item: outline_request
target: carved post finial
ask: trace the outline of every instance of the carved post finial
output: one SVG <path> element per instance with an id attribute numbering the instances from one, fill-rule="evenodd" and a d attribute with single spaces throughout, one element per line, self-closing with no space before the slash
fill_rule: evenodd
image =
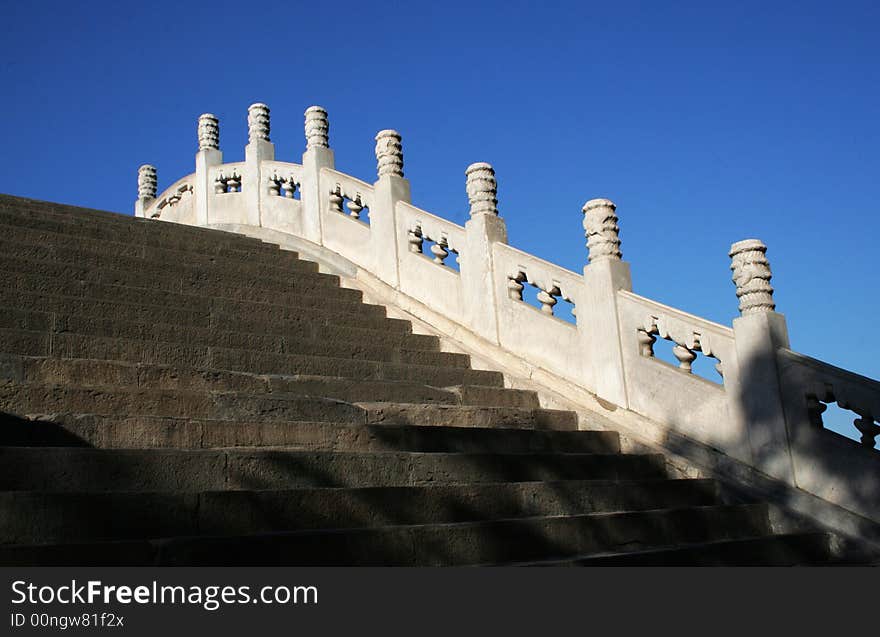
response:
<path id="1" fill-rule="evenodd" d="M 767 246 L 761 241 L 754 238 L 733 243 L 728 254 L 732 258 L 731 269 L 733 273 L 732 279 L 736 286 L 736 294 L 739 299 L 739 308 L 742 315 L 775 311 L 773 288 L 770 284 L 772 276 L 769 262 L 766 257 Z"/>
<path id="2" fill-rule="evenodd" d="M 616 206 L 611 200 L 599 198 L 588 201 L 584 204 L 582 211 L 584 215 L 583 224 L 587 241 L 588 255 L 590 263 L 606 260 L 620 261 L 622 257 L 620 246 L 618 219 L 616 212 Z"/>
<path id="3" fill-rule="evenodd" d="M 479 162 L 470 165 L 466 170 L 466 187 L 470 205 L 470 213 L 472 217 L 478 214 L 487 214 L 498 215 L 497 203 L 497 183 L 494 170 L 490 164 L 483 162 Z"/>
<path id="4" fill-rule="evenodd" d="M 219 149 L 219 121 L 217 117 L 210 113 L 205 113 L 200 116 L 198 120 L 198 138 L 200 151 L 215 149 Z"/>
<path id="5" fill-rule="evenodd" d="M 269 135 L 270 131 L 270 111 L 268 105 L 261 103 L 254 103 L 248 109 L 248 118 L 249 144 L 259 140 L 270 141 Z"/>
<path id="6" fill-rule="evenodd" d="M 138 198 L 142 200 L 152 199 L 156 197 L 157 193 L 157 172 L 155 167 L 151 165 L 141 165 L 138 171 Z"/>
<path id="7" fill-rule="evenodd" d="M 375 138 L 376 143 L 375 150 L 377 161 L 377 171 L 380 178 L 384 176 L 394 176 L 403 177 L 403 157 L 401 139 L 401 135 L 396 131 L 388 129 L 379 132 Z"/>
<path id="8" fill-rule="evenodd" d="M 329 148 L 329 123 L 327 111 L 319 106 L 311 106 L 305 112 L 305 134 L 307 142 L 307 150 L 314 148 Z"/>

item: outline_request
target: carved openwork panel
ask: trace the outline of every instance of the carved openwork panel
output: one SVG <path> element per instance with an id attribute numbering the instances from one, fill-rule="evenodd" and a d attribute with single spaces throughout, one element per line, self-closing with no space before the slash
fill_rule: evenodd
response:
<path id="1" fill-rule="evenodd" d="M 829 406 L 835 404 L 842 410 L 849 412 L 850 417 L 855 416 L 852 422 L 853 432 L 841 432 L 848 437 L 854 437 L 858 434 L 861 445 L 868 448 L 876 448 L 876 439 L 880 433 L 880 424 L 877 420 L 880 414 L 875 415 L 873 407 L 861 398 L 858 392 L 853 392 L 844 384 L 831 381 L 807 387 L 804 397 L 811 424 L 818 428 L 827 428 L 823 415 L 828 410 Z"/>
<path id="2" fill-rule="evenodd" d="M 450 237 L 448 233 L 436 228 L 420 220 L 416 220 L 411 225 L 407 235 L 408 249 L 410 253 L 423 255 L 432 260 L 435 264 L 457 270 L 459 269 L 459 246 Z M 456 255 L 453 259 L 449 259 L 450 254 Z"/>
<path id="3" fill-rule="evenodd" d="M 268 190 L 270 195 L 279 196 L 289 199 L 301 199 L 301 194 L 300 190 L 301 184 L 293 174 L 289 174 L 285 176 L 280 176 L 284 173 L 273 172 L 267 179 L 268 185 Z"/>
<path id="4" fill-rule="evenodd" d="M 714 369 L 722 379 L 724 374 L 723 363 L 719 356 L 717 349 L 713 347 L 713 339 L 711 334 L 689 325 L 679 319 L 659 314 L 647 314 L 641 325 L 635 332 L 640 354 L 647 358 L 655 358 L 655 346 L 658 337 L 673 344 L 671 352 L 681 371 L 690 374 L 694 373 L 693 365 L 699 353 L 715 360 Z"/>
<path id="5" fill-rule="evenodd" d="M 353 219 L 364 223 L 369 224 L 369 204 L 364 194 L 359 191 L 348 188 L 337 182 L 329 194 L 329 211 L 336 213 L 346 215 Z"/>
<path id="6" fill-rule="evenodd" d="M 529 267 L 521 266 L 507 273 L 507 287 L 509 300 L 520 302 L 529 302 L 523 295 L 527 284 L 536 291 L 532 305 L 536 307 L 545 315 L 563 319 L 556 306 L 561 300 L 570 306 L 569 310 L 572 317 L 576 316 L 577 309 L 572 298 L 564 284 L 554 278 L 529 273 Z"/>
<path id="7" fill-rule="evenodd" d="M 156 219 L 161 218 L 163 213 L 185 201 L 185 200 L 193 196 L 194 188 L 192 181 L 192 176 L 188 176 L 173 184 L 157 197 L 150 201 L 148 206 L 145 211 L 145 217 Z"/>
<path id="8" fill-rule="evenodd" d="M 223 164 L 215 169 L 213 180 L 215 194 L 221 194 L 242 192 L 242 166 L 239 164 Z"/>

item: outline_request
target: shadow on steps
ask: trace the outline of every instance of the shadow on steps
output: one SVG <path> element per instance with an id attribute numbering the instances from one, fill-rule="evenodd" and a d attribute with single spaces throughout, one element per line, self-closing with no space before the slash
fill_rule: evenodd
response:
<path id="1" fill-rule="evenodd" d="M 60 424 L 44 419 L 30 419 L 4 412 L 0 412 L 0 446 L 11 447 L 92 447 L 87 441 L 71 432 Z"/>

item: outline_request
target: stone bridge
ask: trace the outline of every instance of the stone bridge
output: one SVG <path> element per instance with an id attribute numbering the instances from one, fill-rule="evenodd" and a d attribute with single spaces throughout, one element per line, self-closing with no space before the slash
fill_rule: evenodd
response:
<path id="1" fill-rule="evenodd" d="M 208 113 L 199 118 L 195 169 L 158 194 L 156 168 L 146 164 L 139 169 L 135 216 L 234 232 L 278 244 L 318 263 L 322 271 L 342 276 L 344 285 L 361 290 L 368 300 L 388 306 L 393 315 L 411 320 L 421 332 L 441 337 L 447 350 L 468 353 L 477 366 L 505 372 L 511 386 L 538 390 L 544 405 L 602 415 L 635 446 L 662 450 L 683 471 L 733 479 L 741 488 L 783 501 L 788 509 L 843 533 L 880 542 L 880 457 L 874 448 L 880 414 L 880 383 L 791 350 L 784 316 L 776 311 L 766 246 L 757 238 L 733 242 L 729 253 L 740 314 L 727 327 L 638 295 L 633 289 L 629 266 L 622 256 L 617 208 L 610 199 L 589 199 L 581 209 L 588 258 L 582 273 L 571 271 L 508 245 L 505 222 L 498 210 L 495 172 L 488 163 L 473 163 L 464 172 L 471 217 L 463 227 L 412 204 L 400 133 L 385 129 L 376 135 L 377 176 L 371 183 L 336 171 L 327 112 L 317 105 L 305 110 L 305 150 L 300 163 L 277 160 L 270 136 L 270 108 L 258 102 L 248 109 L 248 139 L 243 162 L 223 163 L 218 118 Z M 852 413 L 860 444 L 823 427 L 822 414 L 831 402 Z M 699 357 L 710 357 L 719 376 L 711 380 L 694 375 L 691 364 Z M 658 338 L 670 342 L 676 365 L 653 355 Z M 576 323 L 557 317 L 558 301 L 570 303 Z M 536 305 L 524 301 L 524 287 L 536 288 Z"/>

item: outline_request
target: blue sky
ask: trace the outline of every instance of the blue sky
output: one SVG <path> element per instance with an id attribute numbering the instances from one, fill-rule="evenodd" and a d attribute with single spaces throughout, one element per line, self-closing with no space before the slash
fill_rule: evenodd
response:
<path id="1" fill-rule="evenodd" d="M 328 109 L 338 168 L 372 182 L 374 178 L 373 134 L 384 127 L 400 130 L 415 204 L 461 223 L 466 219 L 464 168 L 474 161 L 490 161 L 498 172 L 500 205 L 513 245 L 580 272 L 586 260 L 580 209 L 585 200 L 603 195 L 618 203 L 624 258 L 632 263 L 636 292 L 727 325 L 738 314 L 726 251 L 735 240 L 757 236 L 769 245 L 778 309 L 786 314 L 794 349 L 875 378 L 880 377 L 880 346 L 874 334 L 880 307 L 876 271 L 880 216 L 880 4 L 864 2 L 455 2 L 115 3 L 3 2 L 0 30 L 0 141 L 0 191 L 130 213 L 139 163 L 157 165 L 161 189 L 193 169 L 198 114 L 210 111 L 221 117 L 221 144 L 228 162 L 243 158 L 247 105 L 262 100 L 272 107 L 272 136 L 279 159 L 298 162 L 303 150 L 302 112 L 316 103 Z"/>

